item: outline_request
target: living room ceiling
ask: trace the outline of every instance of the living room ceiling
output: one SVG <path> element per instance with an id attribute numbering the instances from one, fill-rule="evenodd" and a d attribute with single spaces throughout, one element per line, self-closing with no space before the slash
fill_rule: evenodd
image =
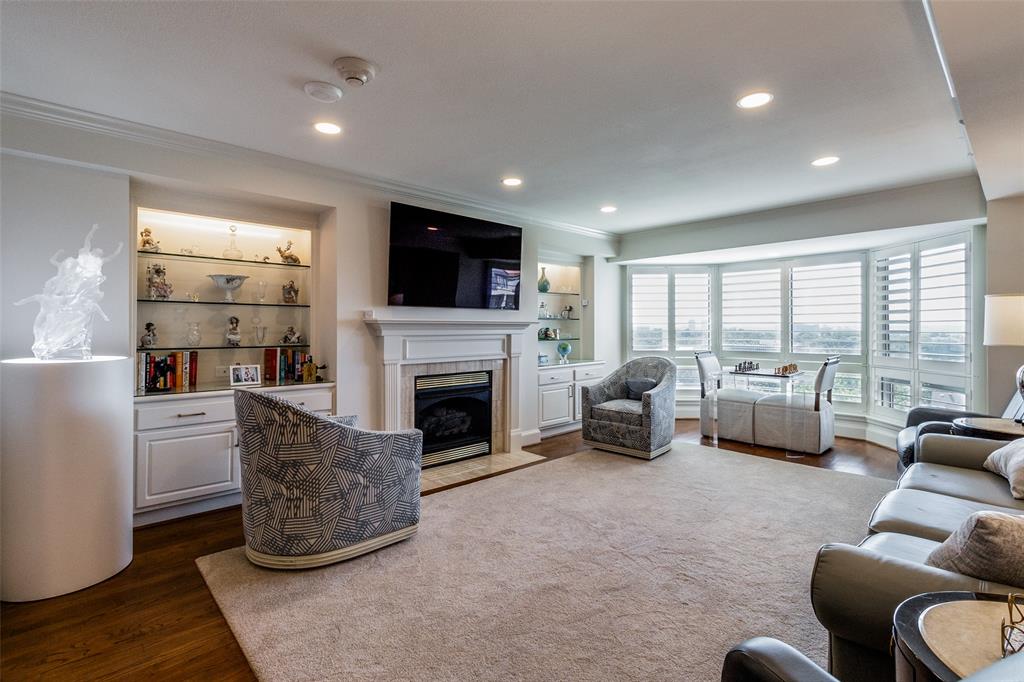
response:
<path id="1" fill-rule="evenodd" d="M 974 173 L 920 2 L 854 2 L 621 2 L 613 3 L 257 2 L 7 2 L 2 4 L 2 89 L 7 92 L 456 196 L 526 217 L 619 232 L 710 218 Z M 377 65 L 376 79 L 333 104 L 316 103 L 301 90 L 308 79 L 340 83 L 331 61 L 347 54 L 363 57 Z M 774 93 L 775 101 L 760 109 L 740 110 L 735 103 L 742 96 L 761 89 Z M 335 121 L 345 129 L 341 136 L 321 136 L 310 127 L 318 120 Z M 833 165 L 816 169 L 809 162 L 830 154 L 841 158 Z M 510 174 L 524 178 L 522 187 L 507 189 L 499 181 Z M 619 207 L 616 213 L 598 212 L 608 203 Z"/>

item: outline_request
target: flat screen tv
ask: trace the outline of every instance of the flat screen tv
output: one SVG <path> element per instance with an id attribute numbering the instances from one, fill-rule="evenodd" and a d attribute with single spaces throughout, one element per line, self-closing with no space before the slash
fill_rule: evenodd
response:
<path id="1" fill-rule="evenodd" d="M 519 310 L 522 230 L 516 227 L 393 202 L 391 206 L 390 225 L 388 304 L 392 306 L 411 306 Z"/>

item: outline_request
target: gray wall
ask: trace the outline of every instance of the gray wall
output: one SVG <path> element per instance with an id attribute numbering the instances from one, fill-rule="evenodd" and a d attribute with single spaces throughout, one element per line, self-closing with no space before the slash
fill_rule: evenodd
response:
<path id="1" fill-rule="evenodd" d="M 988 202 L 988 219 L 986 233 L 987 278 L 986 294 L 1024 294 L 1024 197 L 1012 197 Z M 1024 347 L 988 347 L 987 360 L 989 411 L 996 414 L 1001 412 L 1013 390 L 1013 379 L 1016 369 L 1024 363 Z"/>
<path id="2" fill-rule="evenodd" d="M 110 318 L 110 323 L 96 318 L 93 351 L 96 355 L 132 355 L 130 316 L 132 310 L 129 273 L 134 243 L 129 232 L 129 178 L 125 176 L 2 153 L 0 157 L 0 314 L 0 358 L 31 356 L 33 321 L 40 307 L 34 303 L 14 307 L 12 302 L 41 291 L 46 280 L 56 273 L 48 259 L 59 249 L 64 249 L 65 255 L 75 255 L 92 225 L 99 224 L 99 228 L 92 245 L 110 253 L 118 242 L 126 242 L 122 254 L 104 266 L 105 281 L 102 308 Z"/>

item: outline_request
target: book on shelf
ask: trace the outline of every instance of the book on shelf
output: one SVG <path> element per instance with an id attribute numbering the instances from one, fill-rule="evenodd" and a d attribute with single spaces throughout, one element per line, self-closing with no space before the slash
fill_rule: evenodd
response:
<path id="1" fill-rule="evenodd" d="M 186 392 L 195 390 L 198 376 L 198 351 L 179 351 L 166 353 L 153 353 L 147 352 L 137 354 L 137 379 L 136 392 L 140 395 L 173 391 Z"/>
<path id="2" fill-rule="evenodd" d="M 294 348 L 273 347 L 264 349 L 263 375 L 265 384 L 274 385 L 283 385 L 291 382 L 302 383 L 302 365 L 311 359 L 312 355 Z"/>

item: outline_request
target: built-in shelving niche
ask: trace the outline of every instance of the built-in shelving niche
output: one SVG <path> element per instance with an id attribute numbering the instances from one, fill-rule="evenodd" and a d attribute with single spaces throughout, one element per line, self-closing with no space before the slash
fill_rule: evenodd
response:
<path id="1" fill-rule="evenodd" d="M 137 211 L 137 231 L 148 229 L 155 244 L 144 244 L 137 234 L 135 343 L 137 348 L 136 395 L 155 395 L 222 390 L 230 387 L 226 368 L 236 364 L 262 366 L 264 386 L 297 384 L 294 371 L 287 376 L 266 376 L 267 354 L 283 348 L 282 357 L 295 360 L 310 352 L 312 267 L 312 238 L 308 230 L 139 207 Z M 142 365 L 147 353 L 155 357 L 194 351 L 199 362 L 193 384 L 184 387 L 184 374 L 173 387 L 143 389 L 149 367 Z M 218 274 L 247 276 L 243 284 L 231 293 L 232 301 L 226 301 L 226 294 L 207 276 Z M 166 299 L 150 287 L 149 277 L 159 265 L 165 270 L 165 280 L 172 288 Z M 228 346 L 227 333 L 231 316 L 239 318 L 239 346 Z M 144 348 L 140 343 L 148 322 L 156 325 L 157 341 L 153 348 Z M 298 263 L 283 262 L 277 247 L 284 249 L 289 241 Z M 301 336 L 299 342 L 286 344 L 281 341 L 290 326 Z M 198 323 L 200 336 L 198 345 L 189 339 L 189 323 Z M 283 287 L 290 285 L 298 290 L 293 299 L 287 300 Z"/>

